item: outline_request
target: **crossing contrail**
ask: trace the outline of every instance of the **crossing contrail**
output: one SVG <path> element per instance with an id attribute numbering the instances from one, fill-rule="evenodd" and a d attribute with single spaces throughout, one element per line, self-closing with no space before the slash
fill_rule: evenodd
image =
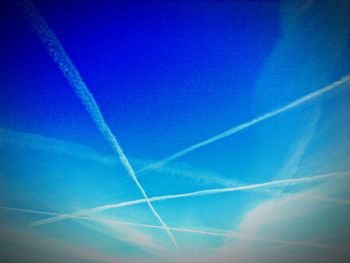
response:
<path id="1" fill-rule="evenodd" d="M 318 243 L 313 243 L 301 241 L 295 241 L 283 240 L 267 238 L 262 236 L 254 235 L 237 231 L 228 231 L 224 230 L 212 231 L 214 230 L 209 231 L 189 228 L 169 227 L 171 231 L 202 235 L 217 237 L 235 238 L 247 240 L 260 241 L 272 243 L 282 245 L 289 245 L 304 246 L 309 247 L 331 249 L 340 250 L 344 250 L 344 248 L 336 246 L 326 244 Z M 105 218 L 84 216 L 73 216 L 72 218 L 80 220 L 84 220 L 96 222 L 116 224 L 133 226 L 154 229 L 162 229 L 162 226 L 158 226 L 154 225 L 122 221 Z M 36 210 L 0 206 L 0 209 L 12 211 L 44 215 L 59 215 L 61 214 Z"/>
<path id="2" fill-rule="evenodd" d="M 333 177 L 340 176 L 350 176 L 350 171 L 339 172 L 329 173 L 312 176 L 279 180 L 270 181 L 265 183 L 253 184 L 241 186 L 225 188 L 221 188 L 204 190 L 181 194 L 158 196 L 149 198 L 149 201 L 155 202 L 181 198 L 201 196 L 217 194 L 231 192 L 239 191 L 250 190 L 267 187 L 279 186 L 297 184 L 307 183 L 321 180 Z M 38 220 L 33 222 L 28 225 L 32 227 L 56 222 L 74 217 L 94 214 L 100 212 L 111 209 L 136 205 L 139 204 L 145 203 L 148 201 L 144 199 L 138 199 L 136 200 L 128 201 L 115 204 L 110 204 L 97 207 L 89 209 L 81 210 L 68 214 L 64 214 L 46 219 Z"/>
<path id="3" fill-rule="evenodd" d="M 345 83 L 350 80 L 350 75 L 346 75 L 340 79 L 320 89 L 310 93 L 288 104 L 279 108 L 266 113 L 256 118 L 241 124 L 230 129 L 224 132 L 214 136 L 208 139 L 193 145 L 170 156 L 143 168 L 142 168 L 136 172 L 140 173 L 144 173 L 158 168 L 193 151 L 200 148 L 224 138 L 225 138 L 234 134 L 249 127 L 287 111 L 297 107 L 318 97 L 328 92 Z"/>
<path id="4" fill-rule="evenodd" d="M 141 192 L 147 204 L 162 226 L 176 247 L 177 247 L 176 240 L 163 220 L 150 202 L 146 193 L 136 176 L 135 172 L 124 153 L 119 143 L 106 122 L 92 94 L 89 90 L 75 66 L 67 54 L 56 35 L 36 9 L 30 1 L 24 1 L 21 6 L 27 18 L 38 35 L 41 41 L 47 49 L 50 55 L 61 71 L 85 107 L 91 118 L 107 142 L 112 146 L 113 150 L 117 153 L 122 164 Z"/>

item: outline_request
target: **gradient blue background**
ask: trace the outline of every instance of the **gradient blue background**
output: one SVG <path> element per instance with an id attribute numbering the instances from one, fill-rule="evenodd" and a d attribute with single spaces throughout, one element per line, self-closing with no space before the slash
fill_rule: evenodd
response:
<path id="1" fill-rule="evenodd" d="M 137 169 L 258 116 L 329 84 L 349 73 L 349 1 L 239 1 L 143 2 L 121 3 L 117 1 L 32 1 L 56 34 L 98 103 L 104 116 L 132 164 Z M 0 178 L 2 206 L 63 213 L 96 206 L 141 198 L 139 191 L 97 129 L 72 89 L 16 5 L 16 0 L 1 3 L 0 82 L 1 171 Z M 192 152 L 156 171 L 140 176 L 140 180 L 149 196 L 183 193 L 200 190 L 349 170 L 349 89 L 342 87 L 317 99 L 241 132 Z M 344 178 L 295 187 L 291 186 L 263 191 L 239 192 L 153 203 L 168 226 L 201 229 L 218 229 L 250 232 L 276 239 L 299 241 L 349 233 L 349 205 L 306 200 L 290 201 L 287 194 L 303 194 L 309 191 L 347 201 L 349 197 L 349 180 Z M 3 236 L 38 235 L 94 249 L 115 259 L 122 258 L 141 260 L 165 258 L 139 244 L 137 235 L 146 235 L 159 245 L 171 250 L 171 244 L 163 231 L 142 228 L 130 229 L 127 235 L 119 228 L 74 220 L 69 220 L 28 230 L 27 224 L 43 216 L 3 210 L 0 214 L 2 228 L 15 231 Z M 173 233 L 180 246 L 180 254 L 191 258 L 203 254 L 240 259 L 246 254 L 238 256 L 236 250 L 242 246 L 251 256 L 261 248 L 268 257 L 281 253 L 300 256 L 300 260 L 349 256 L 349 252 L 306 248 L 298 246 L 263 250 L 274 244 L 248 242 L 184 233 Z M 106 218 L 155 225 L 159 224 L 145 204 L 103 212 Z M 250 216 L 269 205 L 266 213 L 276 220 L 255 229 Z M 6 255 L 19 245 L 24 256 L 33 256 L 33 252 L 25 244 L 4 239 L 1 251 Z M 342 239 L 322 240 L 336 246 L 349 248 L 350 240 L 346 234 Z M 72 256 L 62 247 L 55 255 L 58 260 Z M 278 221 L 281 207 L 294 212 Z M 228 247 L 228 255 L 215 254 L 221 247 Z M 91 261 L 102 262 L 102 258 Z"/>

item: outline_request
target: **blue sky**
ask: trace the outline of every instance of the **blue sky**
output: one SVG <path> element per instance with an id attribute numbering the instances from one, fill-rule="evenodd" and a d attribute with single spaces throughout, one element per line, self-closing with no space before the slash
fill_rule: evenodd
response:
<path id="1" fill-rule="evenodd" d="M 9 258 L 14 257 L 14 250 L 21 251 L 20 255 L 40 261 L 73 259 L 80 262 L 161 261 L 194 261 L 205 255 L 207 260 L 257 261 L 256 254 L 262 255 L 261 260 L 279 259 L 309 261 L 337 259 L 349 254 L 349 168 L 350 146 L 348 142 L 349 127 L 349 45 L 350 29 L 347 22 L 350 10 L 348 1 L 333 3 L 306 1 L 215 1 L 128 3 L 113 1 L 32 1 L 39 15 L 24 14 L 16 2 L 2 2 L 0 54 L 1 90 L 0 102 L 1 200 L 0 220 L 2 235 L 0 253 Z M 144 198 L 107 138 L 103 136 L 94 116 L 75 92 L 75 85 L 61 73 L 67 60 L 54 57 L 35 29 L 35 19 L 41 15 L 60 43 L 65 51 L 93 96 L 105 121 L 118 141 L 148 197 L 180 194 L 211 189 L 247 186 L 283 180 L 273 186 L 261 186 L 248 190 L 172 199 L 151 203 L 170 231 L 179 247 L 177 251 L 155 215 L 145 203 L 73 215 L 84 217 L 46 222 L 51 216 Z M 268 113 L 272 116 L 175 158 L 174 154 L 258 118 Z M 140 172 L 143 168 L 163 159 L 163 165 Z M 32 222 L 42 222 L 37 227 L 28 227 Z M 40 247 L 45 243 L 52 256 Z M 298 105 L 280 111 L 294 102 Z M 27 240 L 34 240 L 30 247 Z"/>

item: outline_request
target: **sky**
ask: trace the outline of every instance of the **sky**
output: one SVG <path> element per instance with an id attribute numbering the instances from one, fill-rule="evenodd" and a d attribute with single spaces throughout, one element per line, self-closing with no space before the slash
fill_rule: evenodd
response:
<path id="1" fill-rule="evenodd" d="M 0 8 L 0 161 L 0 256 L 9 262 L 238 262 L 345 262 L 350 256 L 350 145 L 349 141 L 350 31 L 349 23 L 350 4 L 347 0 L 331 1 L 151 1 L 147 3 L 134 1 L 2 1 Z"/>

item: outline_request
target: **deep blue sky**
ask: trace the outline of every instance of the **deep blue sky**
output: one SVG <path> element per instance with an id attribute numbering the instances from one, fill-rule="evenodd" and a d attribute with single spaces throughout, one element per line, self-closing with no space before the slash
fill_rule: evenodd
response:
<path id="1" fill-rule="evenodd" d="M 95 97 L 112 129 L 120 131 L 119 139 L 131 155 L 155 159 L 169 154 L 203 138 L 208 137 L 248 118 L 253 115 L 248 103 L 260 68 L 278 40 L 280 34 L 279 23 L 279 2 L 263 4 L 258 1 L 230 3 L 201 2 L 181 3 L 176 2 L 143 4 L 139 3 L 121 4 L 116 1 L 107 1 L 100 4 L 76 2 L 69 4 L 59 1 L 37 1 L 37 7 L 59 38 Z M 0 48 L 5 61 L 1 66 L 5 76 L 0 85 L 7 88 L 1 104 L 9 110 L 2 110 L 2 122 L 6 127 L 50 135 L 55 137 L 83 143 L 93 144 L 97 147 L 104 144 L 72 91 L 21 14 L 16 8 L 8 5 L 0 33 L 5 36 Z M 165 150 L 162 146 L 165 142 L 168 146 Z"/>
<path id="2" fill-rule="evenodd" d="M 344 0 L 338 3 L 301 1 L 168 1 L 121 3 L 117 1 L 32 1 L 35 6 L 57 36 L 96 100 L 107 122 L 136 170 L 274 109 L 330 84 L 349 73 L 350 29 L 346 22 L 350 12 L 349 4 Z M 0 8 L 0 154 L 1 158 L 0 183 L 1 206 L 62 213 L 141 198 L 140 193 L 93 122 L 79 99 L 14 1 L 2 1 Z M 140 176 L 140 180 L 149 196 L 167 195 L 242 184 L 246 185 L 281 179 L 288 179 L 349 170 L 349 89 L 340 87 L 313 100 L 231 136 L 196 150 L 160 168 Z M 229 230 L 273 240 L 301 241 L 345 233 L 349 228 L 349 180 L 343 178 L 300 185 L 165 201 L 153 204 L 168 226 L 216 231 Z M 33 239 L 38 246 L 48 238 L 94 249 L 93 255 L 80 249 L 77 258 L 86 263 L 86 257 L 95 262 L 112 262 L 117 258 L 164 258 L 156 246 L 173 249 L 163 230 L 131 226 L 127 227 L 99 221 L 68 220 L 32 229 L 27 228 L 28 223 L 46 216 L 0 210 L 1 225 L 11 227 L 3 240 L 11 253 L 11 249 L 29 252 L 23 243 L 11 239 L 23 235 L 19 240 Z M 269 251 L 274 243 L 189 234 L 174 231 L 181 253 L 192 256 L 223 248 L 232 252 L 229 257 L 245 252 L 254 258 L 252 251 L 263 252 L 269 262 L 270 251 L 305 256 L 322 254 L 322 249 L 296 246 Z M 160 225 L 145 204 L 102 212 L 105 218 L 143 224 Z M 349 235 L 341 239 L 332 239 L 328 242 L 338 246 L 349 245 Z M 71 255 L 68 248 L 62 248 L 56 257 Z M 309 199 L 300 198 L 311 194 L 315 195 Z"/>

